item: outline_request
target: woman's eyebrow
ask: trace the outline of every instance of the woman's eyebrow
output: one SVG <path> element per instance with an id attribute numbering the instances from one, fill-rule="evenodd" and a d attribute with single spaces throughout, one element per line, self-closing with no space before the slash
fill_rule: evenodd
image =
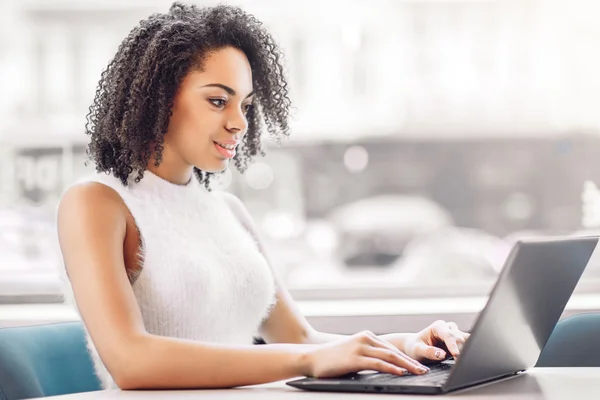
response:
<path id="1" fill-rule="evenodd" d="M 217 87 L 222 89 L 226 91 L 229 95 L 234 96 L 236 95 L 236 91 L 232 88 L 226 85 L 218 83 L 212 83 L 210 84 L 204 85 L 201 87 Z M 245 97 L 247 98 L 251 96 L 256 92 L 254 90 Z"/>

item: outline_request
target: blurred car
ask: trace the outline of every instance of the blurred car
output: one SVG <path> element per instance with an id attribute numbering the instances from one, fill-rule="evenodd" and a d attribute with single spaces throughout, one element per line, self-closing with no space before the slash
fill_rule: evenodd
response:
<path id="1" fill-rule="evenodd" d="M 421 196 L 401 195 L 394 195 L 390 194 L 366 198 L 340 207 L 331 212 L 328 218 L 338 233 L 339 238 L 336 253 L 347 267 L 373 266 L 382 267 L 391 266 L 403 255 L 406 245 L 416 237 L 452 225 L 453 220 L 449 212 L 432 200 Z"/>
<path id="2" fill-rule="evenodd" d="M 503 265 L 511 249 L 511 245 L 505 240 L 478 229 L 455 227 L 446 227 L 433 232 L 417 237 L 407 245 L 402 259 L 398 261 L 399 279 L 405 283 L 416 283 L 426 285 L 455 283 L 466 284 L 470 282 L 493 282 Z"/>

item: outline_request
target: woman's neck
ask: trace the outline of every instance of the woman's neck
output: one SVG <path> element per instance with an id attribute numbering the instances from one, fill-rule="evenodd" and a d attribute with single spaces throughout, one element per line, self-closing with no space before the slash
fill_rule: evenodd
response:
<path id="1" fill-rule="evenodd" d="M 162 160 L 158 167 L 154 164 L 154 158 L 152 158 L 148 164 L 147 169 L 157 176 L 171 183 L 183 186 L 189 184 L 193 176 L 193 166 L 182 163 L 177 163 L 172 161 L 172 158 L 163 156 Z"/>

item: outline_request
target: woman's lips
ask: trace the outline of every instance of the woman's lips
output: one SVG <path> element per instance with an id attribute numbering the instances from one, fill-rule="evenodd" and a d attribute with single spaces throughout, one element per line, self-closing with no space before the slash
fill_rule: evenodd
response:
<path id="1" fill-rule="evenodd" d="M 223 147 L 216 142 L 214 142 L 215 147 L 220 154 L 224 157 L 230 159 L 234 157 L 236 153 L 236 152 L 235 148 L 231 150 Z"/>

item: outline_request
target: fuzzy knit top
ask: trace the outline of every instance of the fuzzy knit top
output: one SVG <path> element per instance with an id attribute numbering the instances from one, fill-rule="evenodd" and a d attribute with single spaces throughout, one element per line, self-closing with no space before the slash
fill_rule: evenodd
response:
<path id="1" fill-rule="evenodd" d="M 79 181 L 95 181 L 110 187 L 119 194 L 130 211 L 140 232 L 141 240 L 140 248 L 141 272 L 130 282 L 140 308 L 146 331 L 154 335 L 225 344 L 252 344 L 261 323 L 267 316 L 275 301 L 275 283 L 272 272 L 253 237 L 234 215 L 224 197 L 209 191 L 194 178 L 186 185 L 173 184 L 146 170 L 139 184 L 132 181 L 127 188 L 114 176 L 105 174 L 94 174 Z M 103 388 L 117 388 L 116 384 L 103 364 L 88 332 L 87 337 L 88 348 Z M 65 299 L 77 308 L 68 278 L 64 273 Z"/>

